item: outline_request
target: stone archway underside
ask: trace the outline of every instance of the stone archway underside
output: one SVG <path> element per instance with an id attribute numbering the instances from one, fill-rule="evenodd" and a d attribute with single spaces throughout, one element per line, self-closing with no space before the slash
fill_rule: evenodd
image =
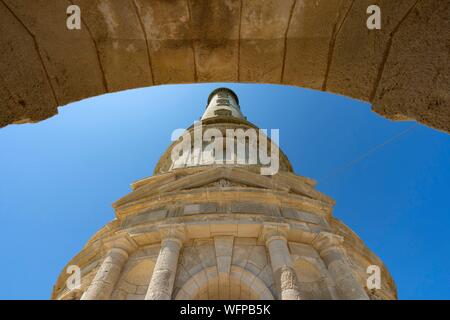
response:
<path id="1" fill-rule="evenodd" d="M 97 0 L 0 0 L 0 127 L 13 123 L 41 121 L 57 113 L 57 107 L 85 98 L 126 89 L 163 84 L 207 82 L 245 82 L 285 84 L 337 93 L 372 103 L 374 112 L 395 120 L 413 119 L 440 130 L 450 132 L 450 35 L 450 0 L 209 0 Z M 378 3 L 382 11 L 382 30 L 369 31 L 366 27 L 367 6 Z M 82 29 L 78 31 L 66 29 L 66 9 L 72 2 L 81 7 Z"/>

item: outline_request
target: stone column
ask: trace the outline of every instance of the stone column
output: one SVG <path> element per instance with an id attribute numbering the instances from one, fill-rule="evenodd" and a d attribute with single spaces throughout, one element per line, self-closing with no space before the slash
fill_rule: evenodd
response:
<path id="1" fill-rule="evenodd" d="M 129 253 L 136 248 L 134 242 L 126 237 L 116 237 L 105 242 L 104 244 L 107 249 L 107 253 L 98 270 L 93 280 L 87 289 L 83 294 L 80 300 L 104 300 L 109 299 L 122 271 L 122 270 L 128 259 Z"/>
<path id="2" fill-rule="evenodd" d="M 158 258 L 155 266 L 153 272 L 145 298 L 145 300 L 169 300 L 171 299 L 176 273 L 179 255 L 183 242 L 185 236 L 184 227 L 183 225 L 168 225 L 160 227 L 161 239 L 161 246 Z"/>
<path id="3" fill-rule="evenodd" d="M 313 245 L 319 253 L 326 266 L 330 274 L 333 278 L 336 284 L 340 297 L 344 299 L 353 300 L 370 300 L 363 287 L 358 281 L 349 263 L 345 250 L 341 244 L 343 240 L 341 236 L 326 232 L 321 232 L 312 242 Z"/>
<path id="4" fill-rule="evenodd" d="M 263 236 L 269 253 L 274 279 L 279 291 L 279 296 L 281 300 L 301 300 L 301 295 L 298 286 L 296 274 L 293 265 L 293 261 L 291 257 L 287 243 L 288 224 L 268 223 L 263 226 Z"/>

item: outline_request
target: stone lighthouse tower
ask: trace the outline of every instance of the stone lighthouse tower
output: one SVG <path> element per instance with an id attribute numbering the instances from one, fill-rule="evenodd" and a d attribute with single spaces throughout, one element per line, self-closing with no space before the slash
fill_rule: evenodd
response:
<path id="1" fill-rule="evenodd" d="M 244 117 L 236 94 L 228 88 L 218 88 L 210 94 L 205 112 L 199 121 L 181 133 L 159 160 L 152 176 L 133 183 L 131 192 L 113 204 L 116 217 L 93 236 L 79 253 L 68 263 L 54 286 L 52 299 L 396 299 L 396 289 L 393 280 L 380 259 L 370 251 L 356 234 L 332 215 L 334 200 L 315 189 L 315 181 L 295 174 L 288 159 L 275 142 L 275 134 L 268 139 L 267 135 Z M 67 273 L 75 267 L 79 272 L 79 285 L 72 285 L 73 274 Z M 369 276 L 374 285 L 367 286 Z"/>

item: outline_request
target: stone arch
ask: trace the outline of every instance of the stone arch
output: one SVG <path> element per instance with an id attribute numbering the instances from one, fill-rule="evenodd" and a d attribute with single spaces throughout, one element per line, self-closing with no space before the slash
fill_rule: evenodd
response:
<path id="1" fill-rule="evenodd" d="M 269 289 L 264 282 L 260 278 L 249 271 L 239 266 L 232 265 L 228 279 L 228 284 L 230 287 L 230 292 L 235 291 L 235 293 L 231 293 L 230 298 L 234 300 L 245 299 L 270 300 L 274 300 L 274 297 Z M 219 277 L 216 267 L 209 267 L 200 271 L 190 278 L 189 278 L 175 295 L 175 300 L 193 300 L 204 299 L 204 295 L 201 294 L 207 289 L 209 284 L 215 281 L 219 281 Z M 233 289 L 237 289 L 239 286 L 241 291 L 238 292 Z"/>
<path id="2" fill-rule="evenodd" d="M 369 0 L 316 1 L 276 0 L 254 1 L 233 0 L 189 1 L 184 0 L 162 1 L 102 1 L 99 5 L 96 1 L 81 0 L 77 2 L 81 9 L 83 23 L 81 30 L 68 30 L 61 16 L 66 14 L 67 3 L 63 1 L 20 1 L 6 0 L 0 2 L 0 47 L 5 48 L 0 56 L 0 127 L 13 123 L 36 122 L 57 114 L 57 107 L 92 96 L 134 88 L 165 84 L 209 82 L 247 82 L 291 85 L 336 93 L 371 103 L 375 112 L 394 120 L 413 119 L 440 130 L 450 132 L 450 109 L 446 107 L 449 103 L 450 72 L 448 58 L 449 1 L 386 0 L 380 3 L 384 22 L 381 30 L 366 30 L 367 7 L 372 4 Z"/>

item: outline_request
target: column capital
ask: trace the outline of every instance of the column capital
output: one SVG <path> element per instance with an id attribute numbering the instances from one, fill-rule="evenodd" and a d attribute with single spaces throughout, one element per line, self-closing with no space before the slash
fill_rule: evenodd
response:
<path id="1" fill-rule="evenodd" d="M 89 286 L 82 296 L 80 300 L 100 300 L 109 299 L 114 288 L 120 276 L 122 270 L 128 259 L 130 253 L 138 247 L 128 235 L 123 233 L 102 240 L 103 248 L 108 250 L 94 278 Z"/>
<path id="2" fill-rule="evenodd" d="M 289 229 L 289 224 L 283 223 L 278 223 L 264 222 L 261 234 L 261 238 L 266 242 L 266 244 L 271 241 L 276 239 L 280 239 L 286 242 L 287 242 L 287 237 Z"/>
<path id="3" fill-rule="evenodd" d="M 340 248 L 342 243 L 344 239 L 342 236 L 328 232 L 321 231 L 317 236 L 316 236 L 312 242 L 312 244 L 319 252 L 323 252 L 323 251 L 334 247 L 336 248 Z"/>
<path id="4" fill-rule="evenodd" d="M 116 249 L 120 249 L 124 251 L 128 254 L 129 254 L 136 250 L 138 246 L 132 238 L 127 234 L 120 234 L 108 238 L 102 241 L 104 246 L 107 250 Z"/>
<path id="5" fill-rule="evenodd" d="M 186 237 L 185 227 L 184 224 L 163 224 L 163 225 L 158 226 L 161 237 L 161 242 L 169 240 L 173 240 L 178 242 L 181 244 L 185 241 Z"/>

